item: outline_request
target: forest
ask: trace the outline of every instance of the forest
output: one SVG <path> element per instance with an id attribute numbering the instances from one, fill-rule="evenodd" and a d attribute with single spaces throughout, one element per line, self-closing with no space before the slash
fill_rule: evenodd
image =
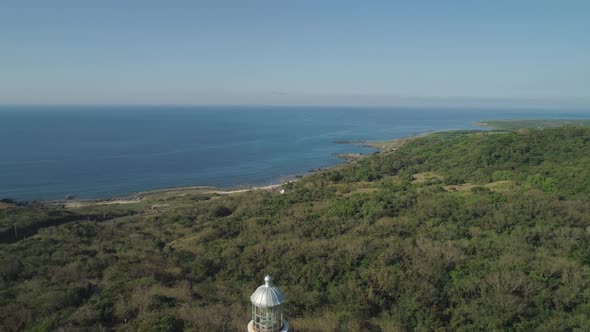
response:
<path id="1" fill-rule="evenodd" d="M 332 169 L 320 171 L 284 185 L 285 192 L 257 190 L 229 195 L 193 192 L 180 195 L 151 194 L 134 203 L 71 207 L 57 204 L 0 201 L 0 331 L 244 331 L 251 316 L 249 296 L 269 273 L 287 298 L 286 315 L 294 331 L 464 331 L 519 330 L 559 331 L 590 330 L 590 127 L 566 127 L 509 131 L 457 131 L 437 133 L 409 140 L 396 150 L 378 153 Z"/>

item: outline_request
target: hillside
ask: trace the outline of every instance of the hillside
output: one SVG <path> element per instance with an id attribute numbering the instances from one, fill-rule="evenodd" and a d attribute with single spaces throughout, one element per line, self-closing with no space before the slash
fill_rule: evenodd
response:
<path id="1" fill-rule="evenodd" d="M 590 119 L 542 119 L 544 120 L 536 119 L 525 119 L 521 120 L 507 119 L 505 120 L 493 120 L 478 122 L 475 124 L 485 127 L 489 127 L 504 130 L 516 130 L 525 128 L 532 129 L 542 129 L 566 126 L 590 126 Z"/>
<path id="2" fill-rule="evenodd" d="M 0 206 L 0 224 L 4 243 L 0 245 L 0 331 L 96 330 L 153 331 L 195 330 L 200 331 L 244 330 L 250 316 L 249 296 L 270 272 L 287 297 L 289 323 L 298 331 L 336 330 L 369 331 L 422 330 L 465 331 L 490 330 L 590 330 L 590 127 L 563 127 L 505 133 L 468 131 L 438 133 L 410 140 L 393 151 L 379 153 L 334 169 L 322 171 L 285 185 L 285 194 L 263 190 L 225 195 L 192 191 L 142 196 L 141 200 L 115 204 L 90 204 L 74 207 L 38 203 L 18 206 L 9 201 Z M 27 231 L 28 237 L 11 237 L 15 221 Z"/>

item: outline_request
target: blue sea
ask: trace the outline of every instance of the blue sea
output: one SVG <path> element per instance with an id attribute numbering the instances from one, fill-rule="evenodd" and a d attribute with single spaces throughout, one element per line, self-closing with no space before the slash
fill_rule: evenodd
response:
<path id="1" fill-rule="evenodd" d="M 335 154 L 351 152 L 370 153 L 374 150 L 350 144 L 335 144 L 342 140 L 387 140 L 431 131 L 478 128 L 473 123 L 480 120 L 518 118 L 590 118 L 590 112 L 547 110 L 499 109 L 312 107 L 277 107 L 231 106 L 223 107 L 111 106 L 0 106 L 0 198 L 27 200 L 62 199 L 68 194 L 83 198 L 99 198 L 126 195 L 153 189 L 199 185 L 229 188 L 268 185 L 299 174 L 341 163 Z"/>

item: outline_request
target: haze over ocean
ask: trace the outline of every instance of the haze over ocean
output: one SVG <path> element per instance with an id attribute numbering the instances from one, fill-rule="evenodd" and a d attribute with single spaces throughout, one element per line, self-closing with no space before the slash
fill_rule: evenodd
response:
<path id="1" fill-rule="evenodd" d="M 386 140 L 437 130 L 478 128 L 472 124 L 477 120 L 508 118 L 590 118 L 590 111 L 556 112 L 552 110 L 399 108 L 323 107 L 281 107 L 229 106 L 225 107 L 119 106 L 1 106 L 0 111 L 0 197 L 26 200 L 63 199 L 67 194 L 83 198 L 98 198 L 129 194 L 140 191 L 181 186 L 202 185 L 230 187 L 272 184 L 288 176 L 305 173 L 313 169 L 331 166 L 341 162 L 334 154 L 349 152 L 369 153 L 373 150 L 349 144 L 334 144 L 339 140 Z"/>

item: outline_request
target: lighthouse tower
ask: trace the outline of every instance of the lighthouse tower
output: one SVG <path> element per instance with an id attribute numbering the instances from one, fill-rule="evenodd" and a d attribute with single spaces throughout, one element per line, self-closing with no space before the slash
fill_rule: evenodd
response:
<path id="1" fill-rule="evenodd" d="M 254 293 L 250 297 L 252 305 L 252 319 L 248 325 L 248 332 L 287 332 L 289 328 L 287 320 L 283 317 L 283 305 L 285 301 L 285 297 L 278 287 L 273 285 L 272 276 L 268 275 L 264 278 L 265 284 L 258 287 Z"/>

